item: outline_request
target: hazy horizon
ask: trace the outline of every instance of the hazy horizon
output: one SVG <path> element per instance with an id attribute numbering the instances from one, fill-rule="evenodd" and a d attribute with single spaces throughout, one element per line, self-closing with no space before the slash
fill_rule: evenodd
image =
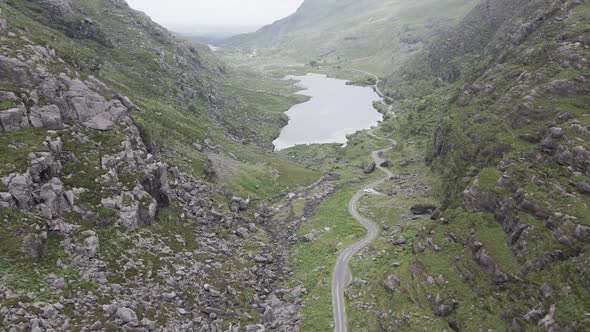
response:
<path id="1" fill-rule="evenodd" d="M 127 0 L 131 7 L 144 12 L 158 23 L 173 31 L 185 34 L 208 34 L 216 30 L 220 30 L 226 34 L 252 32 L 265 25 L 270 24 L 295 12 L 304 0 L 250 0 L 246 3 L 242 0 L 219 0 L 214 2 L 209 0 L 171 0 L 164 2 L 157 0 Z"/>

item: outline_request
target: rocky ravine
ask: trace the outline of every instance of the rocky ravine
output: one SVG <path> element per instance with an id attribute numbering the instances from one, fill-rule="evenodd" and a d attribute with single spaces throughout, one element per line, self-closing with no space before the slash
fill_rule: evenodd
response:
<path id="1" fill-rule="evenodd" d="M 279 238 L 266 239 L 271 229 L 250 202 L 180 170 L 149 153 L 134 117 L 140 110 L 129 98 L 118 93 L 98 78 L 63 58 L 51 46 L 34 43 L 26 30 L 14 29 L 1 10 L 0 15 L 0 37 L 4 46 L 0 52 L 0 130 L 2 165 L 0 169 L 0 208 L 2 255 L 0 262 L 0 325 L 7 331 L 125 330 L 136 331 L 262 331 L 272 327 L 287 331 L 296 329 L 296 308 L 283 297 L 291 290 L 274 291 L 284 275 L 283 260 L 275 260 Z M 78 13 L 68 1 L 17 1 L 8 4 L 18 6 L 48 6 L 57 13 L 64 9 Z M 112 34 L 91 30 L 68 37 L 76 45 L 78 39 L 89 39 L 102 45 Z M 195 96 L 215 103 L 216 92 L 203 89 L 198 92 L 187 90 L 175 97 L 180 103 Z M 180 83 L 201 88 L 199 68 L 190 65 Z M 145 22 L 152 30 L 146 30 L 148 35 L 155 35 L 168 45 L 176 43 Z M 122 1 L 111 1 L 109 6 L 121 11 L 128 7 Z M 100 26 L 88 17 L 84 24 Z M 61 21 L 50 22 L 62 29 Z M 40 29 L 38 23 L 31 21 L 31 26 Z M 175 60 L 187 60 L 180 55 Z"/>

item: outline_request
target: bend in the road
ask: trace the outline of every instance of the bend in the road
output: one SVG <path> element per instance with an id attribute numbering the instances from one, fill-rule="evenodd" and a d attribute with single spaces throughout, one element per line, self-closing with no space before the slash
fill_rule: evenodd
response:
<path id="1" fill-rule="evenodd" d="M 365 194 L 365 190 L 375 188 L 393 175 L 391 171 L 381 166 L 384 160 L 380 156 L 381 153 L 391 150 L 396 145 L 395 141 L 390 139 L 392 146 L 372 152 L 372 157 L 377 165 L 377 168 L 386 174 L 386 177 L 372 183 L 368 185 L 356 193 L 349 203 L 349 210 L 352 216 L 366 228 L 368 233 L 366 237 L 359 242 L 345 249 L 339 256 L 333 273 L 332 292 L 333 312 L 335 332 L 347 332 L 347 326 L 346 310 L 344 298 L 344 289 L 349 285 L 352 280 L 352 276 L 349 267 L 350 260 L 356 253 L 375 239 L 379 232 L 379 228 L 376 224 L 362 216 L 358 211 L 356 207 L 358 202 Z M 373 130 L 368 133 L 374 137 Z"/>

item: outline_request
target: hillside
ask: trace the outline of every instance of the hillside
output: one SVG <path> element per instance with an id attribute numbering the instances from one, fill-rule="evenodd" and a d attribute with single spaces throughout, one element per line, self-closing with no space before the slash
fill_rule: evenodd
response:
<path id="1" fill-rule="evenodd" d="M 590 207 L 588 162 L 590 75 L 590 5 L 582 1 L 491 1 L 483 0 L 456 27 L 446 32 L 382 83 L 382 88 L 392 99 L 397 116 L 383 125 L 382 130 L 391 134 L 402 143 L 390 156 L 399 166 L 399 174 L 380 189 L 392 196 L 361 202 L 368 214 L 384 222 L 384 235 L 364 252 L 365 258 L 352 265 L 355 276 L 369 282 L 364 288 L 351 286 L 348 293 L 351 307 L 366 308 L 353 316 L 353 327 L 372 326 L 371 330 L 433 330 L 584 331 L 590 328 L 587 308 L 590 301 L 588 248 L 590 237 Z"/>
<path id="2" fill-rule="evenodd" d="M 306 63 L 314 61 L 324 64 L 339 65 L 348 65 L 375 70 L 379 72 L 390 72 L 406 59 L 422 48 L 425 43 L 434 38 L 443 29 L 456 23 L 472 6 L 475 1 L 469 0 L 450 0 L 436 1 L 428 0 L 412 1 L 386 0 L 348 0 L 344 1 L 326 0 L 305 0 L 295 14 L 264 27 L 254 33 L 233 37 L 225 41 L 226 45 L 247 49 L 265 50 Z"/>
<path id="3" fill-rule="evenodd" d="M 277 324 L 287 327 L 296 321 L 295 306 L 272 293 L 288 269 L 281 259 L 285 245 L 274 237 L 274 225 L 266 225 L 258 211 L 264 200 L 295 187 L 310 185 L 320 179 L 320 174 L 267 154 L 286 117 L 281 113 L 298 101 L 287 84 L 277 84 L 266 93 L 238 87 L 241 82 L 227 83 L 228 69 L 203 45 L 178 40 L 144 14 L 133 10 L 122 0 L 77 1 L 61 0 L 0 0 L 0 315 L 0 330 L 20 331 L 71 330 L 185 330 L 216 331 L 240 327 L 255 330 Z"/>

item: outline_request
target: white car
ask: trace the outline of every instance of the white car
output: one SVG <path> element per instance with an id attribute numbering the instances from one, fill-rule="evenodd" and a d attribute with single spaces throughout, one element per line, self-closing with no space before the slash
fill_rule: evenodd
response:
<path id="1" fill-rule="evenodd" d="M 364 192 L 365 193 L 369 194 L 374 192 L 373 191 L 372 189 L 365 189 Z"/>

